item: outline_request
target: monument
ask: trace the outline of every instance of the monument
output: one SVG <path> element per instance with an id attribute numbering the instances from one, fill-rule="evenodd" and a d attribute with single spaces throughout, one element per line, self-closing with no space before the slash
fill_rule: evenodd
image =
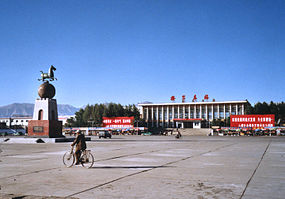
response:
<path id="1" fill-rule="evenodd" d="M 39 137 L 43 137 L 54 138 L 63 137 L 62 132 L 62 122 L 58 120 L 57 104 L 56 99 L 52 99 L 55 95 L 56 91 L 54 85 L 50 84 L 48 80 L 52 81 L 57 80 L 54 76 L 54 72 L 53 71 L 57 69 L 52 65 L 49 70 L 49 73 L 43 73 L 41 70 L 41 79 L 37 79 L 43 82 L 38 89 L 38 94 L 41 99 L 36 99 L 34 109 L 33 118 L 29 121 L 28 126 L 28 136 Z"/>

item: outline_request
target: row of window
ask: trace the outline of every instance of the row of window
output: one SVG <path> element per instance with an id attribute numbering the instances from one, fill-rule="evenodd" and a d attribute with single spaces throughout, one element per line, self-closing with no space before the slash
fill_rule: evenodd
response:
<path id="1" fill-rule="evenodd" d="M 24 120 L 12 120 L 15 121 L 17 123 L 18 122 L 22 122 L 23 124 Z M 5 122 L 6 123 L 10 121 L 8 120 L 1 120 L 1 122 Z M 28 122 L 28 120 L 25 120 L 25 122 Z"/>

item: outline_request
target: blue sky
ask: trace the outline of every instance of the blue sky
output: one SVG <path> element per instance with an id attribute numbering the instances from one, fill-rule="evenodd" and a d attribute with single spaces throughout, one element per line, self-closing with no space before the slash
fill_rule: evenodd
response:
<path id="1" fill-rule="evenodd" d="M 191 101 L 195 93 L 200 101 L 205 94 L 217 101 L 230 100 L 248 100 L 253 104 L 259 101 L 285 101 L 284 93 L 285 89 L 285 1 L 240 0 L 236 1 L 226 0 L 185 0 L 158 0 L 154 1 L 134 0 L 95 1 L 51 0 L 0 0 L 0 68 L 1 74 L 0 83 L 1 91 L 0 106 L 16 102 L 35 103 L 41 70 L 47 72 L 52 63 L 57 69 L 54 74 L 59 80 L 52 83 L 58 91 L 55 97 L 60 104 L 68 104 L 78 107 L 88 104 L 111 102 L 126 104 L 131 104 L 145 101 L 158 102 L 170 102 L 170 97 L 175 95 L 179 103 L 182 95 L 186 95 L 186 101 Z"/>

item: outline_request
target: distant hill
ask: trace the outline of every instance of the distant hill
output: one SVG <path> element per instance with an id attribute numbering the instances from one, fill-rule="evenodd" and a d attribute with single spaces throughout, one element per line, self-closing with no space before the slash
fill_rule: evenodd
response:
<path id="1" fill-rule="evenodd" d="M 0 106 L 0 117 L 23 116 L 33 116 L 34 104 L 30 103 L 14 103 L 9 105 L 4 106 Z M 80 109 L 69 105 L 58 104 L 58 115 L 73 115 Z"/>

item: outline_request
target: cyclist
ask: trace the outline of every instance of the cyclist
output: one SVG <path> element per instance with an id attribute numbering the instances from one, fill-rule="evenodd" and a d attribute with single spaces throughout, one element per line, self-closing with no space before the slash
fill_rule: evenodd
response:
<path id="1" fill-rule="evenodd" d="M 73 146 L 76 144 L 75 154 L 76 160 L 76 161 L 75 165 L 79 165 L 80 164 L 80 160 L 79 160 L 81 155 L 81 151 L 83 151 L 87 148 L 84 134 L 82 134 L 80 130 L 77 130 L 76 133 L 76 138 L 72 144 L 70 145 Z"/>

